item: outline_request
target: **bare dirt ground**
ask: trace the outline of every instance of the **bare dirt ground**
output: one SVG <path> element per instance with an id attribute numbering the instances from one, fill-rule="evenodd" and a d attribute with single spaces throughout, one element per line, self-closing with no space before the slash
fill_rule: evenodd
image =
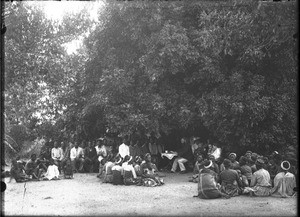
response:
<path id="1" fill-rule="evenodd" d="M 261 198 L 257 198 L 245 196 L 234 197 L 229 199 L 223 199 L 205 200 L 193 197 L 197 192 L 197 184 L 186 181 L 191 174 L 172 174 L 166 173 L 165 181 L 165 185 L 158 187 L 128 186 L 117 186 L 110 184 L 104 184 L 95 174 L 75 174 L 73 180 L 64 179 L 55 181 L 41 181 L 22 183 L 16 183 L 14 180 L 8 184 L 9 178 L 4 178 L 7 184 L 7 188 L 4 195 L 4 204 L 3 206 L 5 215 L 45 215 L 58 216 L 73 215 L 86 216 L 115 215 L 128 216 L 196 216 L 297 216 L 297 198 L 275 198 L 271 197 Z M 23 196 L 26 187 L 25 197 Z"/>

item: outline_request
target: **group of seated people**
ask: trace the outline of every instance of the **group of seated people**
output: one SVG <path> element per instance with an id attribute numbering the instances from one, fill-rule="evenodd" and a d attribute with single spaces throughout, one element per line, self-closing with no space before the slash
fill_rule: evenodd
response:
<path id="1" fill-rule="evenodd" d="M 61 147 L 59 147 L 58 142 L 54 141 L 52 146 L 51 142 L 47 142 L 41 149 L 40 155 L 32 154 L 30 159 L 26 164 L 18 158 L 12 160 L 11 177 L 14 177 L 17 182 L 21 182 L 31 180 L 44 180 L 59 179 L 59 175 L 63 173 L 65 178 L 73 178 L 73 174 L 77 172 L 97 172 L 99 178 L 105 173 L 105 178 L 104 182 L 109 182 L 113 181 L 109 178 L 109 171 L 113 171 L 120 166 L 117 170 L 121 172 L 121 177 L 128 176 L 128 172 L 125 172 L 133 165 L 135 165 L 135 169 L 140 168 L 136 171 L 132 170 L 133 179 L 132 184 L 136 184 L 141 185 L 146 179 L 152 183 L 148 185 L 160 185 L 164 183 L 157 175 L 158 170 L 155 164 L 151 162 L 154 159 L 150 156 L 158 156 L 158 153 L 162 152 L 162 145 L 160 147 L 153 143 L 149 143 L 145 149 L 145 145 L 133 147 L 132 145 L 127 145 L 127 141 L 125 138 L 122 144 L 118 146 L 118 150 L 114 152 L 113 147 L 109 144 L 105 138 L 100 138 L 95 141 L 83 142 L 82 141 L 80 147 L 78 141 L 67 143 L 61 142 Z M 120 182 L 114 181 L 113 183 L 119 183 L 130 184 L 127 177 L 125 181 Z M 112 170 L 112 166 L 116 166 Z M 145 157 L 144 161 L 141 160 Z"/>
<path id="2" fill-rule="evenodd" d="M 73 173 L 80 172 L 97 172 L 99 178 L 103 178 L 103 183 L 111 183 L 117 185 L 121 184 L 128 185 L 159 186 L 164 184 L 153 156 L 158 157 L 164 150 L 163 146 L 159 146 L 152 142 L 149 143 L 148 147 L 136 145 L 132 146 L 125 138 L 122 143 L 115 152 L 112 147 L 105 138 L 100 138 L 95 141 L 89 141 L 86 145 L 83 141 L 79 147 L 79 141 L 71 142 L 67 145 L 63 141 L 60 148 L 55 140 L 52 146 L 46 143 L 38 157 L 33 153 L 31 159 L 25 164 L 17 158 L 12 161 L 11 175 L 18 182 L 28 181 L 32 179 L 37 180 L 46 180 L 59 179 L 59 175 L 63 173 L 65 178 L 73 178 Z M 185 138 L 181 138 L 181 145 L 172 164 L 171 172 L 175 173 L 179 165 L 180 173 L 187 173 L 185 163 L 192 163 L 193 174 L 189 181 L 198 183 L 198 196 L 202 198 L 232 197 L 242 194 L 249 194 L 255 196 L 267 196 L 271 195 L 285 197 L 295 195 L 296 181 L 290 162 L 283 159 L 281 155 L 275 151 L 269 157 L 261 156 L 248 150 L 237 162 L 237 154 L 231 153 L 221 162 L 220 158 L 221 150 L 214 144 L 203 144 L 196 140 L 189 141 Z"/>
<path id="3" fill-rule="evenodd" d="M 230 153 L 223 161 L 220 165 L 216 162 L 214 155 L 209 155 L 205 157 L 201 153 L 197 155 L 197 160 L 194 167 L 194 172 L 189 181 L 198 183 L 198 194 L 197 196 L 203 199 L 212 199 L 222 197 L 228 198 L 244 194 L 248 194 L 251 196 L 257 196 L 262 197 L 266 196 L 285 197 L 290 197 L 296 195 L 296 178 L 294 174 L 290 172 L 292 170 L 290 162 L 283 159 L 279 153 L 275 151 L 268 157 L 260 156 L 256 153 L 252 153 L 251 151 L 247 151 L 244 156 L 240 156 L 239 161 L 236 160 L 237 156 L 235 153 Z"/>

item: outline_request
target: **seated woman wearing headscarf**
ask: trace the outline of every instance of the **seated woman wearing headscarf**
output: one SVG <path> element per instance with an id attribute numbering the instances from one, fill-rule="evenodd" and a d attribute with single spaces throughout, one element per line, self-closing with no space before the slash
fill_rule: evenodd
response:
<path id="1" fill-rule="evenodd" d="M 43 175 L 43 180 L 59 180 L 59 173 L 58 166 L 55 164 L 53 159 L 50 159 L 50 165 L 49 165 L 46 173 L 44 174 Z"/>
<path id="2" fill-rule="evenodd" d="M 229 198 L 230 196 L 221 192 L 220 190 L 220 186 L 217 182 L 217 174 L 213 171 L 211 169 L 213 163 L 212 163 L 211 159 L 204 164 L 204 169 L 201 169 L 199 174 L 198 189 L 198 195 L 193 197 L 198 197 L 202 199 L 214 199 L 222 197 Z"/>
<path id="3" fill-rule="evenodd" d="M 256 165 L 257 171 L 253 173 L 250 186 L 251 187 L 253 191 L 250 191 L 250 195 L 253 196 L 268 196 L 270 195 L 271 185 L 271 181 L 269 172 L 263 168 L 263 165 L 264 163 L 262 159 L 258 159 L 256 162 Z"/>
<path id="4" fill-rule="evenodd" d="M 121 165 L 122 165 L 122 158 L 120 157 L 119 159 L 111 169 L 112 171 L 113 176 L 112 177 L 112 183 L 115 185 L 122 185 L 124 184 L 123 179 L 123 169 Z"/>
<path id="5" fill-rule="evenodd" d="M 231 163 L 232 162 L 228 159 L 224 159 L 223 163 L 225 168 L 225 170 L 220 173 L 221 192 L 227 194 L 232 197 L 241 194 L 241 190 L 240 187 L 242 187 L 242 183 L 239 176 L 237 171 L 232 169 L 230 169 Z"/>
<path id="6" fill-rule="evenodd" d="M 139 181 L 134 168 L 132 164 L 133 157 L 128 155 L 126 157 L 125 155 L 124 161 L 122 165 L 123 170 L 124 184 L 127 185 L 133 185 L 138 184 Z"/>
<path id="7" fill-rule="evenodd" d="M 159 177 L 157 173 L 158 171 L 156 165 L 151 162 L 151 155 L 152 154 L 148 153 L 146 154 L 145 155 L 145 162 L 144 162 L 141 164 L 142 180 L 143 185 L 149 187 L 160 186 L 164 184 L 164 183 L 163 179 Z"/>
<path id="8" fill-rule="evenodd" d="M 271 191 L 271 195 L 275 197 L 284 197 L 284 198 L 293 196 L 295 193 L 294 189 L 296 186 L 296 180 L 295 176 L 291 173 L 289 171 L 290 167 L 290 163 L 287 161 L 283 161 L 281 164 L 281 172 L 280 172 L 275 176 L 274 181 L 274 186 Z"/>
<path id="9" fill-rule="evenodd" d="M 137 176 L 140 177 L 141 177 L 142 173 L 141 168 L 142 158 L 139 156 L 135 156 L 135 159 L 133 163 L 133 166 L 135 170 Z"/>

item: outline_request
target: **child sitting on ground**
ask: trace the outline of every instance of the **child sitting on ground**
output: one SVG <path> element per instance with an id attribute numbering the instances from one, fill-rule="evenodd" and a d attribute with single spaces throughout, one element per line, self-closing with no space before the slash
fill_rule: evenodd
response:
<path id="1" fill-rule="evenodd" d="M 48 167 L 46 174 L 43 175 L 43 180 L 59 180 L 59 174 L 58 165 L 57 167 L 54 163 L 54 160 L 52 159 L 49 160 L 50 165 Z"/>
<path id="2" fill-rule="evenodd" d="M 71 161 L 69 158 L 66 162 L 65 166 L 63 167 L 64 177 L 66 179 L 73 179 L 73 171 Z"/>

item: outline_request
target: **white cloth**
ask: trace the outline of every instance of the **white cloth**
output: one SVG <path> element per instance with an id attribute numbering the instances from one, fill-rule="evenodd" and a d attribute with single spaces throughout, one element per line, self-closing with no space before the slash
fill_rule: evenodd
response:
<path id="1" fill-rule="evenodd" d="M 172 160 L 173 158 L 174 157 L 178 155 L 177 153 L 162 153 L 161 156 L 164 157 L 169 158 L 167 159 Z"/>
<path id="2" fill-rule="evenodd" d="M 185 171 L 186 169 L 184 165 L 184 162 L 185 164 L 188 160 L 184 158 L 180 157 L 178 157 L 174 160 L 171 171 L 176 172 L 177 166 L 178 164 L 179 166 L 181 171 Z"/>
<path id="3" fill-rule="evenodd" d="M 216 148 L 212 154 L 210 154 L 214 156 L 216 160 L 220 158 L 221 154 L 221 148 Z"/>
<path id="4" fill-rule="evenodd" d="M 50 165 L 49 167 L 48 165 L 47 172 L 45 175 L 45 177 L 49 180 L 53 179 L 54 178 L 58 178 L 59 174 L 59 171 L 57 166 L 55 165 Z"/>
<path id="5" fill-rule="evenodd" d="M 131 171 L 133 175 L 134 178 L 138 178 L 137 177 L 134 167 L 130 164 L 129 164 L 126 162 L 122 164 L 123 171 Z"/>
<path id="6" fill-rule="evenodd" d="M 53 160 L 62 160 L 63 158 L 63 150 L 60 148 L 52 148 L 51 152 L 51 156 Z"/>
<path id="7" fill-rule="evenodd" d="M 119 153 L 122 158 L 123 158 L 127 155 L 130 155 L 129 149 L 129 145 L 128 147 L 125 143 L 122 143 L 119 147 Z"/>
<path id="8" fill-rule="evenodd" d="M 82 158 L 84 156 L 83 149 L 80 147 L 77 148 L 77 149 L 74 147 L 73 147 L 70 152 L 70 156 L 71 160 L 75 160 L 74 159 L 79 157 L 81 154 Z"/>

